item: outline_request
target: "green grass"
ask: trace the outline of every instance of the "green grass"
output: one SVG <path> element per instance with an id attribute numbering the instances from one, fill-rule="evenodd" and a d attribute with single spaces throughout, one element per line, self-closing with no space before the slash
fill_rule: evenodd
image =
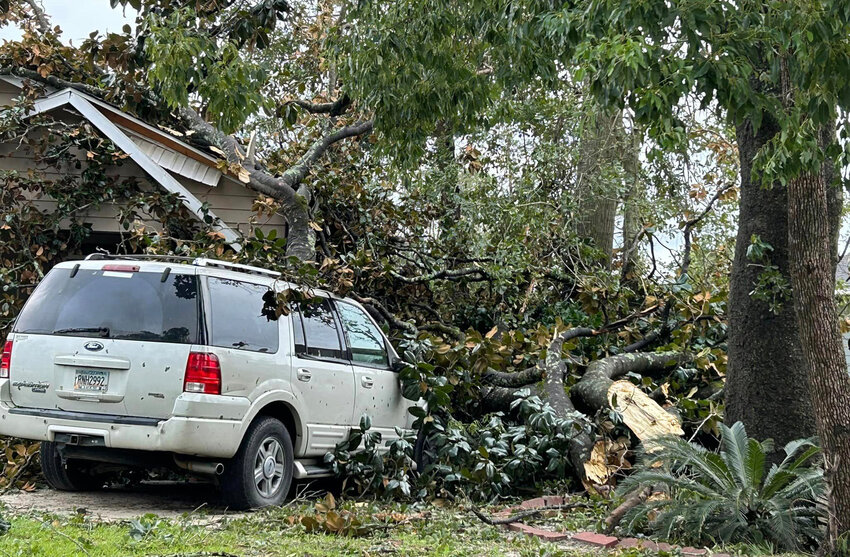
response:
<path id="1" fill-rule="evenodd" d="M 428 507 L 413 509 L 396 506 L 364 505 L 361 519 L 365 524 L 374 522 L 373 511 L 393 511 L 411 514 L 426 511 L 429 517 L 355 538 L 323 533 L 307 533 L 295 519 L 300 515 L 314 513 L 311 505 L 255 513 L 243 518 L 225 519 L 205 524 L 203 520 L 212 518 L 197 515 L 175 520 L 162 519 L 149 515 L 141 519 L 141 528 L 130 523 L 102 523 L 83 517 L 65 517 L 37 514 L 5 515 L 11 524 L 10 531 L 0 538 L 0 556 L 118 556 L 187 555 L 218 552 L 247 556 L 425 555 L 448 556 L 508 555 L 515 556 L 576 555 L 535 539 L 508 535 L 503 530 L 482 524 L 470 514 L 458 509 Z"/>
<path id="2" fill-rule="evenodd" d="M 9 531 L 0 537 L 0 557 L 75 556 L 89 557 L 136 556 L 200 557 L 217 553 L 242 557 L 289 556 L 297 557 L 320 556 L 431 556 L 598 557 L 606 553 L 592 550 L 579 551 L 531 538 L 513 535 L 499 528 L 483 524 L 469 512 L 459 507 L 413 506 L 346 501 L 340 505 L 341 510 L 353 512 L 360 523 L 386 525 L 388 515 L 393 515 L 395 520 L 412 519 L 407 523 L 369 529 L 369 534 L 357 537 L 325 533 L 308 533 L 300 523 L 302 516 L 317 516 L 314 502 L 261 511 L 241 517 L 226 517 L 194 513 L 172 520 L 145 514 L 133 521 L 103 522 L 84 515 L 62 516 L 34 512 L 19 514 L 3 511 L 2 516 L 12 524 Z M 572 531 L 595 528 L 606 509 L 602 503 L 589 509 L 578 509 L 562 515 L 548 513 L 533 520 L 534 524 L 551 530 Z M 724 551 L 740 555 L 771 555 L 770 547 L 734 546 Z M 656 554 L 645 551 L 627 550 L 611 554 L 617 557 L 645 557 Z"/>

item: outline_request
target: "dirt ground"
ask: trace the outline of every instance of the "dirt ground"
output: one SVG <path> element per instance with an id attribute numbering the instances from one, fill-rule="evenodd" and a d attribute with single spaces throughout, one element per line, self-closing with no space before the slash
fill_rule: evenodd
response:
<path id="1" fill-rule="evenodd" d="M 212 518 L 239 515 L 222 506 L 214 485 L 204 483 L 164 482 L 147 482 L 129 488 L 106 488 L 100 491 L 79 493 L 56 491 L 45 487 L 29 493 L 20 491 L 0 495 L 0 503 L 14 512 L 41 511 L 65 515 L 80 513 L 108 522 L 126 520 L 148 513 L 153 513 L 162 517 L 178 518 L 187 514 L 200 514 Z"/>

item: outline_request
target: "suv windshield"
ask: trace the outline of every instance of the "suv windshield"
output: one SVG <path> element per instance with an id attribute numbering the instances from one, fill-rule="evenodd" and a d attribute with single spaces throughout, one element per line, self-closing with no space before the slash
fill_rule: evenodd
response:
<path id="1" fill-rule="evenodd" d="M 165 277 L 160 272 L 135 272 L 129 273 L 79 269 L 75 276 L 71 277 L 71 269 L 55 269 L 46 276 L 30 298 L 16 321 L 14 333 L 44 334 L 192 344 L 199 343 L 199 301 L 197 279 L 194 275 L 172 274 Z"/>

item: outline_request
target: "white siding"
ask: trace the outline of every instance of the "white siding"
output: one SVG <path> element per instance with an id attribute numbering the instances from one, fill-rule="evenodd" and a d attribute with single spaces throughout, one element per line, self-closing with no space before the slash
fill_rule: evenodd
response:
<path id="1" fill-rule="evenodd" d="M 210 209 L 226 224 L 245 234 L 251 233 L 254 226 L 259 226 L 265 233 L 276 228 L 281 236 L 284 231 L 284 219 L 279 215 L 257 218 L 251 209 L 258 194 L 229 179 L 224 179 L 215 187 L 180 176 L 174 177 L 202 202 L 209 202 Z M 24 171 L 37 170 L 44 174 L 46 178 L 56 180 L 67 174 L 79 175 L 80 171 L 72 167 L 62 168 L 61 172 L 52 167 L 36 164 L 28 147 L 21 148 L 14 144 L 0 144 L 0 169 Z M 79 215 L 82 221 L 90 224 L 95 232 L 122 232 L 120 224 L 116 218 L 121 208 L 112 204 L 104 204 L 100 208 L 83 210 Z M 150 186 L 150 179 L 134 161 L 127 159 L 110 170 L 110 174 L 124 178 L 133 177 Z M 42 210 L 53 210 L 57 203 L 49 198 L 43 198 L 36 201 L 36 206 Z M 154 223 L 148 222 L 146 226 L 157 228 Z"/>
<path id="2" fill-rule="evenodd" d="M 179 175 L 209 186 L 215 186 L 219 181 L 222 175 L 220 170 L 192 159 L 171 149 L 162 146 L 148 139 L 123 128 L 121 128 L 139 148 L 155 162 L 167 170 Z"/>

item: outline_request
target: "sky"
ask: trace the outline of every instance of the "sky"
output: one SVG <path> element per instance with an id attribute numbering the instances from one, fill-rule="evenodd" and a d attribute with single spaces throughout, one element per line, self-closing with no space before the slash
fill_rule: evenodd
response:
<path id="1" fill-rule="evenodd" d="M 62 29 L 65 42 L 71 41 L 75 45 L 79 45 L 92 31 L 97 30 L 103 33 L 107 31 L 120 32 L 123 25 L 128 23 L 132 26 L 135 15 L 135 11 L 131 8 L 126 8 L 126 17 L 120 5 L 117 9 L 111 9 L 109 0 L 42 0 L 41 2 L 53 25 L 59 25 Z M 0 30 L 0 39 L 17 39 L 22 34 L 17 27 L 8 26 Z"/>

